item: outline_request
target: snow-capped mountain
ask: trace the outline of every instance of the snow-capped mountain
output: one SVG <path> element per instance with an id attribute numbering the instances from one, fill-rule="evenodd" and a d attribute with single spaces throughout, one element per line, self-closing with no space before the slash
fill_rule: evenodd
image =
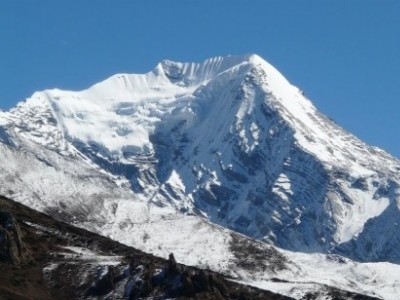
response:
<path id="1" fill-rule="evenodd" d="M 183 63 L 164 61 L 145 75 L 119 74 L 80 92 L 53 90 L 38 92 L 9 112 L 0 112 L 0 193 L 58 218 L 109 236 L 119 241 L 163 256 L 168 250 L 187 260 L 183 263 L 205 266 L 227 272 L 230 266 L 224 263 L 231 254 L 231 230 L 290 251 L 336 253 L 364 262 L 383 261 L 400 263 L 400 233 L 398 229 L 400 197 L 400 161 L 381 150 L 367 145 L 344 130 L 319 112 L 298 88 L 294 87 L 274 68 L 257 55 L 238 57 L 216 57 L 201 63 Z"/>

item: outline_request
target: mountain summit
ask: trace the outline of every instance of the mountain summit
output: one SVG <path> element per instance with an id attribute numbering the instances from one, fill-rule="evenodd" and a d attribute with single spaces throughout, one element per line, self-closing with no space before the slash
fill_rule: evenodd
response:
<path id="1" fill-rule="evenodd" d="M 38 92 L 8 112 L 0 112 L 0 193 L 55 217 L 106 235 L 121 242 L 163 255 L 168 251 L 193 251 L 189 264 L 205 264 L 204 249 L 195 249 L 195 245 L 210 245 L 198 235 L 210 233 L 202 224 L 213 224 L 239 232 L 249 237 L 293 251 L 336 253 L 364 262 L 381 261 L 400 262 L 400 233 L 398 229 L 400 194 L 400 161 L 381 150 L 367 145 L 340 127 L 318 111 L 299 89 L 291 85 L 277 70 L 257 55 L 212 58 L 200 63 L 182 63 L 165 60 L 147 74 L 118 74 L 79 92 L 52 90 Z"/>

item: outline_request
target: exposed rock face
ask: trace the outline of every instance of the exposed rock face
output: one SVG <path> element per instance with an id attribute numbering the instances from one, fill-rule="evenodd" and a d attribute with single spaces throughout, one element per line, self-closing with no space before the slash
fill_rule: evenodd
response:
<path id="1" fill-rule="evenodd" d="M 172 274 L 177 273 L 178 271 L 177 263 L 173 254 L 174 253 L 170 253 L 169 255 L 168 262 L 168 272 Z"/>
<path id="2" fill-rule="evenodd" d="M 9 252 L 10 245 L 9 240 L 8 233 L 4 228 L 0 228 L 0 260 L 3 261 L 8 261 L 10 260 L 10 256 Z"/>
<path id="3" fill-rule="evenodd" d="M 7 262 L 13 264 L 19 264 L 26 254 L 27 253 L 23 253 L 23 248 L 21 240 L 21 235 L 20 230 L 13 217 L 11 213 L 4 211 L 0 211 L 0 261 Z"/>

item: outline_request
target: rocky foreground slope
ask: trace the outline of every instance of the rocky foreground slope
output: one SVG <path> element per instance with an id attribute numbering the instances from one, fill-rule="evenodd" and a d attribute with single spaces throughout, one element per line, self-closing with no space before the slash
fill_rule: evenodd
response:
<path id="1" fill-rule="evenodd" d="M 281 295 L 239 284 L 217 273 L 177 264 L 173 256 L 167 260 L 156 257 L 87 231 L 60 222 L 8 199 L 0 197 L 0 299 L 20 300 L 25 299 L 193 299 L 292 299 Z M 347 295 L 343 292 L 331 290 L 339 295 Z"/>

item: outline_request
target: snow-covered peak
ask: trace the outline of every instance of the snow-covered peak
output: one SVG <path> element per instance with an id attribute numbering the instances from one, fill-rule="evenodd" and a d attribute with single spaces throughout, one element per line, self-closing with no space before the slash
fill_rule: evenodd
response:
<path id="1" fill-rule="evenodd" d="M 210 58 L 201 63 L 184 63 L 167 60 L 162 61 L 157 67 L 157 68 L 161 67 L 165 75 L 174 83 L 190 85 L 196 85 L 205 82 L 214 78 L 220 74 L 229 71 L 236 72 L 241 68 L 242 72 L 247 72 L 252 67 L 261 62 L 266 63 L 263 59 L 258 56 L 253 54 L 253 55 L 217 57 Z"/>
<path id="2" fill-rule="evenodd" d="M 155 69 L 146 74 L 117 74 L 85 90 L 77 92 L 56 89 L 37 92 L 25 102 L 20 104 L 16 110 L 20 116 L 31 110 L 52 111 L 62 133 L 70 139 L 85 144 L 94 143 L 101 146 L 111 157 L 122 158 L 124 152 L 128 151 L 134 153 L 150 153 L 154 151 L 148 137 L 154 133 L 156 124 L 171 115 L 175 111 L 183 106 L 187 108 L 185 114 L 192 115 L 190 107 L 195 92 L 220 76 L 225 76 L 232 80 L 243 76 L 256 66 L 270 67 L 269 65 L 259 57 L 255 55 L 233 56 L 211 58 L 201 63 L 182 63 L 165 60 L 157 65 Z"/>
<path id="3" fill-rule="evenodd" d="M 245 56 L 236 56 L 216 57 L 208 59 L 200 63 L 190 62 L 177 62 L 169 60 L 164 60 L 158 64 L 153 70 L 145 74 L 117 74 L 91 87 L 82 93 L 86 95 L 95 94 L 95 99 L 108 97 L 117 100 L 121 100 L 134 101 L 157 97 L 165 98 L 169 96 L 178 95 L 186 91 L 190 91 L 223 73 L 228 72 L 235 76 L 247 72 L 256 65 L 262 64 L 265 66 L 270 66 L 263 59 L 256 55 L 249 55 Z"/>
<path id="4" fill-rule="evenodd" d="M 53 114 L 59 130 L 70 139 L 85 144 L 94 143 L 101 146 L 110 156 L 121 158 L 125 150 L 135 153 L 152 153 L 153 148 L 149 138 L 154 132 L 158 123 L 173 119 L 188 119 L 192 122 L 198 121 L 200 114 L 209 114 L 219 106 L 228 107 L 234 103 L 232 97 L 223 101 L 215 101 L 211 107 L 205 99 L 220 91 L 240 86 L 245 96 L 236 116 L 238 124 L 243 124 L 243 118 L 248 118 L 253 112 L 252 108 L 265 101 L 270 109 L 278 112 L 292 129 L 295 139 L 300 146 L 320 159 L 331 169 L 333 165 L 349 168 L 357 175 L 371 176 L 371 172 L 365 165 L 375 165 L 374 170 L 381 168 L 381 159 L 371 162 L 367 156 L 357 154 L 374 153 L 390 163 L 382 164 L 393 172 L 399 171 L 391 164 L 392 158 L 385 153 L 373 149 L 347 133 L 320 114 L 310 101 L 302 93 L 298 88 L 290 84 L 282 74 L 266 61 L 256 54 L 239 56 L 214 57 L 199 63 L 191 62 L 184 63 L 167 60 L 162 61 L 151 71 L 145 74 L 117 74 L 82 91 L 64 91 L 56 89 L 37 92 L 25 102 L 20 104 L 12 112 L 21 119 L 26 119 L 26 114 L 34 110 L 37 115 L 40 111 Z M 258 87 L 261 98 L 254 94 L 254 84 Z M 1 118 L 3 123 L 11 118 L 5 113 Z M 253 122 L 251 130 L 255 129 L 257 124 Z M 250 85 L 245 80 L 253 81 Z M 249 140 L 246 136 L 242 141 Z M 250 144 L 244 147 L 251 148 Z"/>
<path id="5" fill-rule="evenodd" d="M 9 112 L 0 113 L 0 138 L 5 141 L 16 140 L 21 144 L 29 142 L 69 157 L 80 155 L 104 171 L 130 182 L 133 192 L 150 202 L 187 212 L 198 212 L 213 222 L 242 232 L 252 237 L 269 241 L 292 250 L 319 251 L 331 251 L 340 244 L 350 242 L 363 232 L 365 224 L 369 222 L 368 231 L 376 230 L 374 223 L 368 221 L 383 215 L 391 207 L 397 207 L 400 184 L 400 162 L 385 152 L 369 146 L 345 131 L 318 111 L 299 89 L 291 85 L 280 72 L 257 55 L 215 57 L 200 63 L 183 63 L 164 60 L 147 74 L 117 74 L 82 91 L 63 91 L 55 89 L 36 93 L 29 99 Z"/>

